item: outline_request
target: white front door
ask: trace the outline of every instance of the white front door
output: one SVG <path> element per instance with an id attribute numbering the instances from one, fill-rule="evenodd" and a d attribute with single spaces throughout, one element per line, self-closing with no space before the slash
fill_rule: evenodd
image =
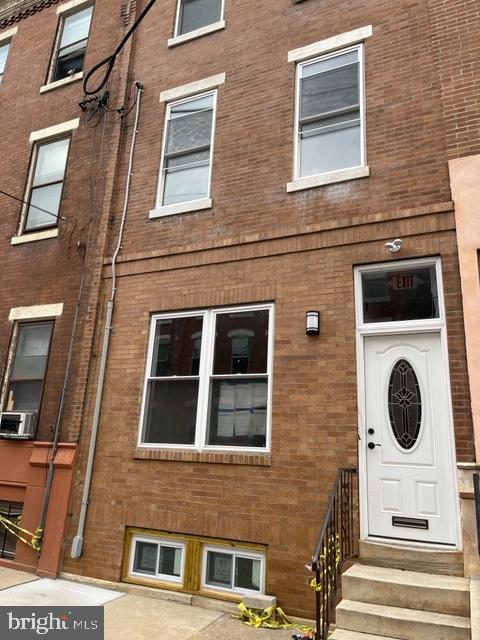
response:
<path id="1" fill-rule="evenodd" d="M 443 358 L 440 332 L 395 335 L 365 336 L 365 434 L 361 442 L 366 448 L 368 523 L 368 536 L 450 545 L 456 545 L 456 519 L 455 490 L 452 448 L 452 429 L 446 365 Z"/>

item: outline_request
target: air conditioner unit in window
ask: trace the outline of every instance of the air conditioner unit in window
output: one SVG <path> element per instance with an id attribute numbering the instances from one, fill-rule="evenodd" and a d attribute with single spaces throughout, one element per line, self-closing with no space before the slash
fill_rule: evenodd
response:
<path id="1" fill-rule="evenodd" d="M 0 438 L 27 439 L 34 439 L 36 430 L 37 414 L 36 412 L 2 412 L 0 415 Z"/>

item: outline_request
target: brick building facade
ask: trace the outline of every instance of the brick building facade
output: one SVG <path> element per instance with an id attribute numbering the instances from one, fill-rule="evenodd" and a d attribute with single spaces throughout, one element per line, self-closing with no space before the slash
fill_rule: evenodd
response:
<path id="1" fill-rule="evenodd" d="M 117 63 L 117 81 L 128 94 L 133 79 L 144 86 L 137 98 L 139 121 L 134 142 L 133 111 L 111 135 L 97 242 L 91 249 L 88 299 L 83 310 L 81 338 L 76 351 L 77 383 L 71 387 L 66 442 L 80 440 L 63 565 L 65 573 L 144 584 L 237 601 L 245 591 L 272 593 L 289 612 L 311 616 L 313 603 L 306 570 L 338 467 L 360 466 L 360 536 L 463 548 L 456 464 L 468 465 L 476 460 L 470 402 L 455 219 L 448 162 L 476 152 L 479 128 L 462 120 L 475 90 L 475 77 L 459 86 L 459 69 L 474 53 L 474 35 L 465 42 L 455 30 L 463 16 L 470 32 L 478 34 L 479 16 L 473 2 L 369 2 L 365 4 L 283 0 L 274 2 L 208 2 L 195 14 L 196 2 L 166 0 L 152 8 Z M 395 373 L 406 360 L 409 397 L 416 396 L 416 421 L 405 417 L 401 433 L 393 400 Z M 419 464 L 436 469 L 432 477 L 381 477 L 381 455 L 392 455 L 389 465 L 398 470 L 411 449 Z M 101 361 L 106 311 L 112 288 L 112 258 L 123 232 L 116 268 L 115 303 L 104 384 Z M 79 521 L 89 450 L 95 457 L 85 530 Z M 319 336 L 305 334 L 305 313 L 320 311 Z M 413 483 L 417 504 L 403 503 L 399 495 Z M 111 52 L 121 30 L 113 29 L 100 48 Z M 73 177 L 84 186 L 90 156 Z M 108 13 L 106 1 L 96 0 L 93 25 L 101 11 Z M 89 143 L 87 132 L 78 130 L 78 148 Z M 98 438 L 89 439 L 99 406 Z M 124 226 L 121 214 L 128 189 L 130 198 Z M 385 246 L 396 238 L 402 241 L 398 253 Z M 134 167 L 130 190 L 128 162 L 133 151 Z M 396 515 L 409 521 L 406 529 L 394 523 Z M 458 57 L 452 59 L 451 42 L 458 44 Z M 385 371 L 376 356 L 387 353 Z M 112 11 L 105 25 L 121 19 Z M 148 3 L 136 2 L 136 16 Z M 42 22 L 56 9 L 42 10 Z M 79 282 L 73 259 L 67 262 Z"/>

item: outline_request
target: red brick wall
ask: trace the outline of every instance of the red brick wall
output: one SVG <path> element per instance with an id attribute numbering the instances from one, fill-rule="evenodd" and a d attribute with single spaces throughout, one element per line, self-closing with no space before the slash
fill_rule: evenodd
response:
<path id="1" fill-rule="evenodd" d="M 73 562 L 68 553 L 76 525 L 93 407 L 97 366 L 92 371 L 83 429 L 83 448 L 72 505 L 73 516 L 66 544 L 64 570 L 111 580 L 120 580 L 124 532 L 127 525 L 269 544 L 268 588 L 290 612 L 313 615 L 313 594 L 305 585 L 305 563 L 309 562 L 337 466 L 357 463 L 357 390 L 352 266 L 392 259 L 383 242 L 399 236 L 405 240 L 400 258 L 441 255 L 445 286 L 457 456 L 462 462 L 474 459 L 453 213 L 448 179 L 449 123 L 444 120 L 441 75 L 428 4 L 420 1 L 335 2 L 276 0 L 272 2 L 226 1 L 226 29 L 168 50 L 166 43 L 173 29 L 177 0 L 165 0 L 156 6 L 136 34 L 130 76 L 145 83 L 131 198 L 119 270 L 118 290 L 83 558 Z M 268 301 L 275 301 L 272 454 L 253 459 L 240 455 L 135 451 L 151 313 Z M 291 179 L 292 162 L 295 67 L 287 62 L 288 50 L 372 23 L 374 36 L 366 42 L 367 149 L 370 178 L 288 194 L 285 185 Z M 213 209 L 149 220 L 148 213 L 155 203 L 165 108 L 159 101 L 160 91 L 225 71 L 226 83 L 219 88 L 212 184 Z M 131 128 L 119 159 L 109 256 L 116 241 L 125 185 Z M 311 307 L 321 309 L 321 336 L 315 339 L 305 337 L 305 311 Z M 97 328 L 94 356 L 100 353 L 105 301 L 111 284 L 107 267 L 100 306 L 102 322 Z"/>

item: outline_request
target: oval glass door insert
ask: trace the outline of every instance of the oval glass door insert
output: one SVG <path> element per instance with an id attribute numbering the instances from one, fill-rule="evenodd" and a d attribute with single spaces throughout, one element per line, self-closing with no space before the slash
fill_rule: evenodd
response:
<path id="1" fill-rule="evenodd" d="M 412 366 L 408 361 L 401 359 L 393 367 L 389 382 L 388 395 L 388 405 L 391 427 L 396 440 L 401 447 L 406 450 L 413 448 L 419 436 L 422 414 L 422 402 L 419 384 L 416 374 Z"/>

